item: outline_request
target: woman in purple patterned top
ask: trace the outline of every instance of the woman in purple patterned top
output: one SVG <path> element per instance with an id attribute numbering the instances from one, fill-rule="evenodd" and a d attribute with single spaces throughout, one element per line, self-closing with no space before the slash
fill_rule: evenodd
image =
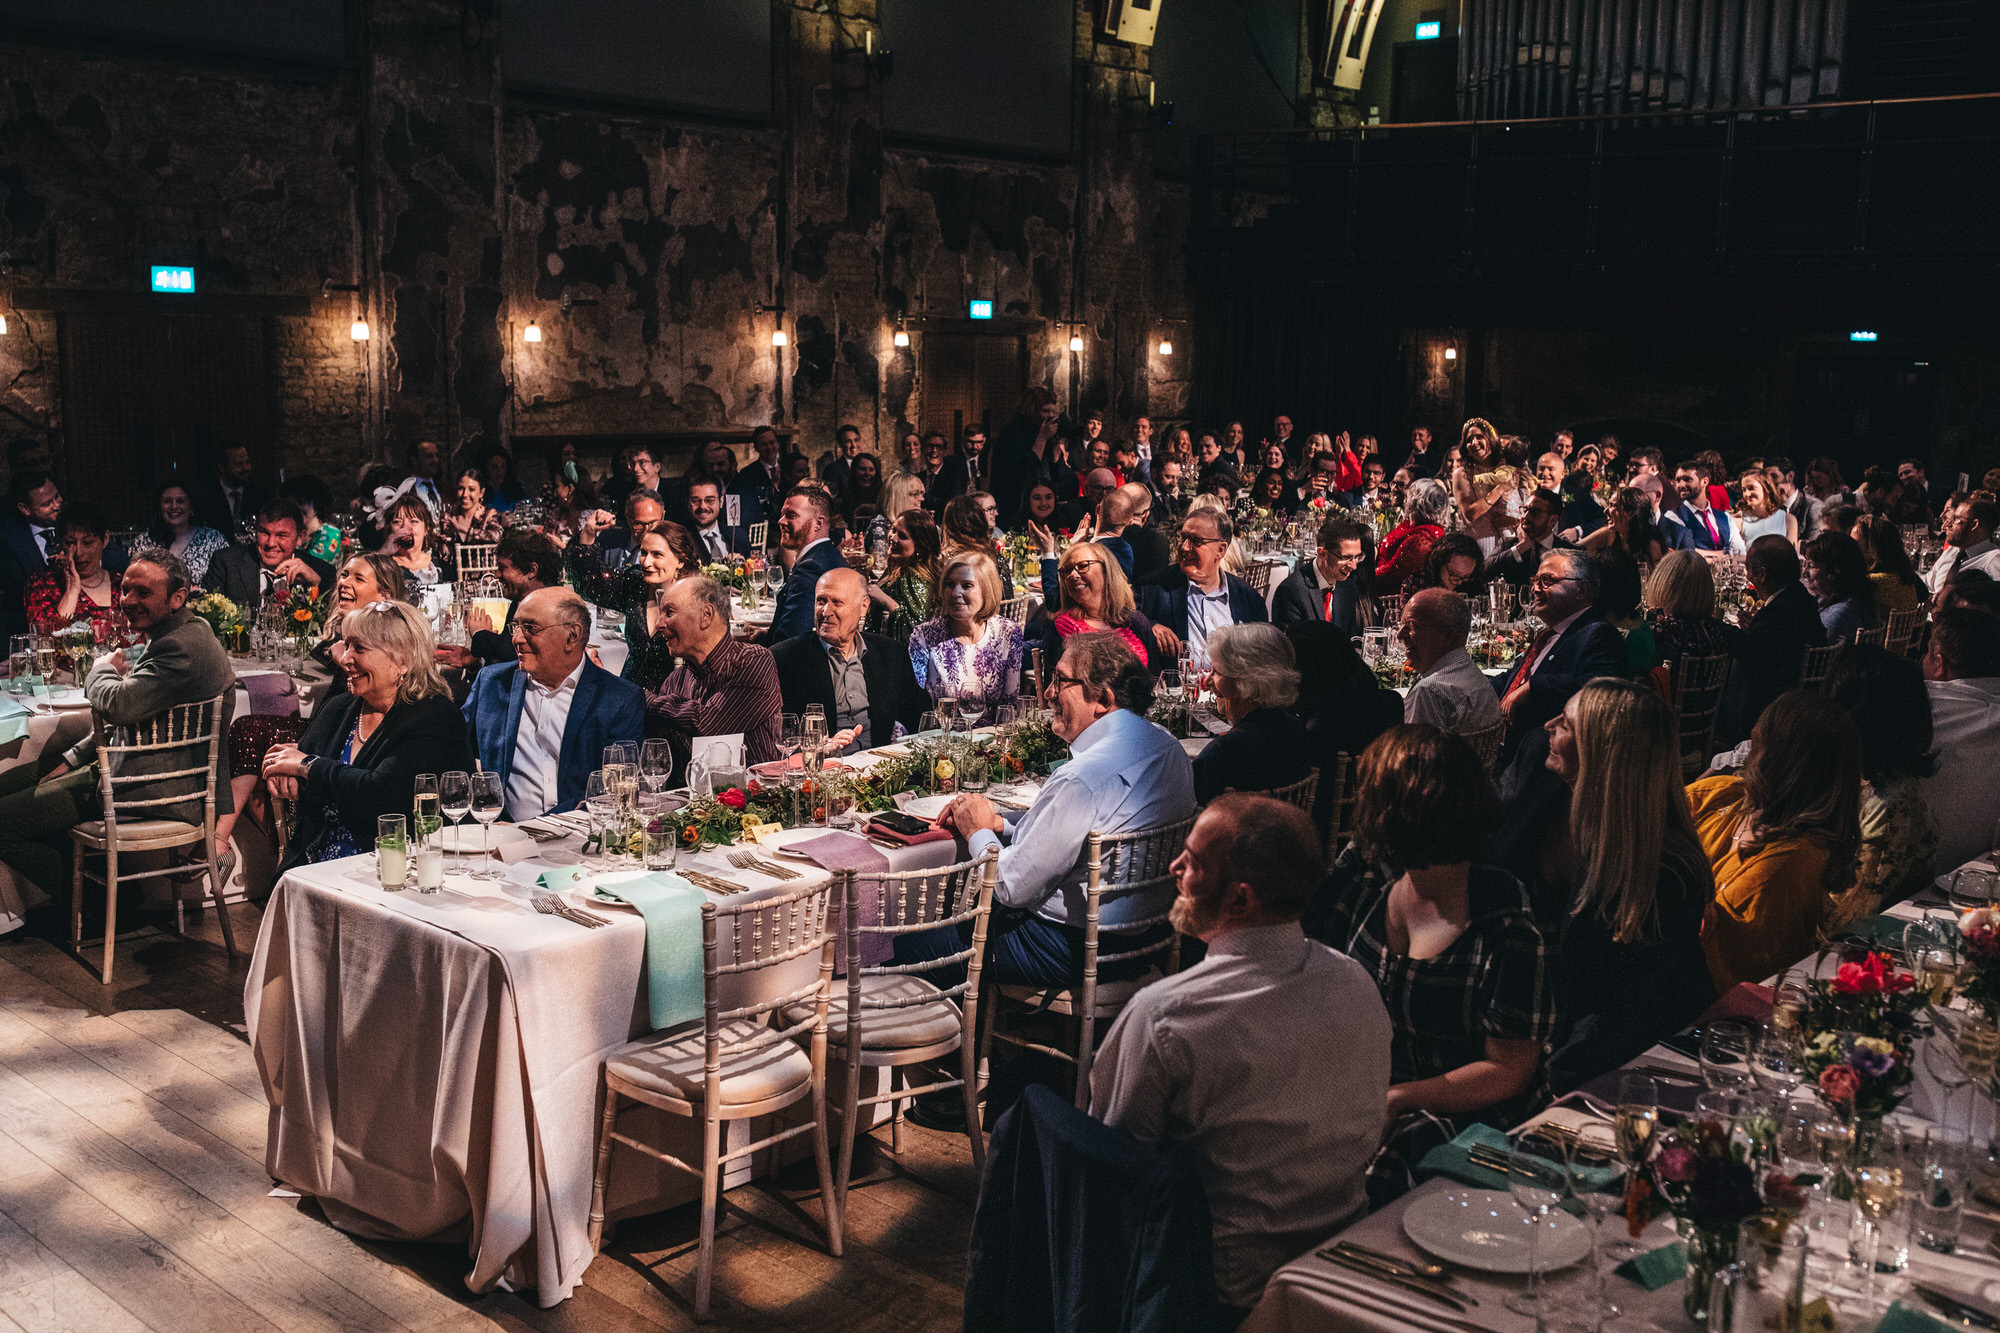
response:
<path id="1" fill-rule="evenodd" d="M 935 699 L 946 698 L 981 701 L 990 719 L 995 708 L 1017 700 L 1024 649 L 1022 630 L 1011 618 L 1000 614 L 1002 587 L 995 561 L 983 551 L 956 549 L 948 552 L 932 601 L 933 617 L 912 629 L 908 644 L 916 680 Z"/>

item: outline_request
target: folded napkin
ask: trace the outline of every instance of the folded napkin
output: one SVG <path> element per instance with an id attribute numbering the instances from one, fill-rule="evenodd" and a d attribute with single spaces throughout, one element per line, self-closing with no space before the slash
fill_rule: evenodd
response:
<path id="1" fill-rule="evenodd" d="M 1905 919 L 1884 915 L 1879 915 L 1860 919 L 1843 928 L 1835 938 L 1835 943 L 1848 940 L 1865 941 L 1868 945 L 1879 948 L 1900 949 L 1905 927 L 1910 923 Z"/>
<path id="2" fill-rule="evenodd" d="M 1650 1293 L 1685 1277 L 1687 1272 L 1685 1250 L 1681 1242 L 1675 1241 L 1638 1255 L 1619 1265 L 1614 1271 Z"/>
<path id="3" fill-rule="evenodd" d="M 543 871 L 537 877 L 537 884 L 546 891 L 559 893 L 578 886 L 587 876 L 588 872 L 580 867 L 562 867 Z"/>
<path id="4" fill-rule="evenodd" d="M 1479 1188 L 1503 1190 L 1509 1189 L 1509 1181 L 1498 1172 L 1473 1164 L 1469 1151 L 1476 1145 L 1504 1152 L 1511 1151 L 1506 1133 L 1489 1126 L 1475 1122 L 1454 1139 L 1431 1149 L 1422 1159 L 1418 1167 L 1419 1177 L 1444 1175 Z M 1591 1193 L 1605 1189 L 1619 1177 L 1618 1169 L 1610 1167 L 1590 1167 L 1576 1172 L 1577 1187 Z"/>
<path id="5" fill-rule="evenodd" d="M 32 709 L 12 698 L 0 698 L 0 744 L 9 743 L 24 738 L 29 732 L 29 720 L 33 713 Z"/>
<path id="6" fill-rule="evenodd" d="M 948 830 L 937 827 L 916 835 L 906 835 L 872 822 L 868 826 L 871 836 L 900 847 L 911 847 L 934 842 L 951 840 L 955 836 Z"/>
<path id="7" fill-rule="evenodd" d="M 1748 982 L 1734 985 L 1701 1015 L 1696 1023 L 1703 1024 L 1723 1019 L 1738 1019 L 1762 1022 L 1769 1019 L 1773 1008 L 1774 992 L 1772 987 Z"/>
<path id="8" fill-rule="evenodd" d="M 651 1023 L 656 1031 L 702 1017 L 704 1005 L 701 907 L 707 896 L 680 876 L 662 872 L 596 886 L 599 894 L 625 902 L 638 909 L 646 924 L 648 1001 Z"/>
<path id="9" fill-rule="evenodd" d="M 880 873 L 889 871 L 890 863 L 881 850 L 864 838 L 841 832 L 831 832 L 814 838 L 792 842 L 783 849 L 788 854 L 807 857 L 829 871 L 852 869 L 865 873 Z M 886 835 L 886 830 L 877 830 L 878 835 Z"/>
<path id="10" fill-rule="evenodd" d="M 240 677 L 239 681 L 249 696 L 250 710 L 253 714 L 295 716 L 299 713 L 298 686 L 290 675 L 282 672 L 266 672 Z"/>
<path id="11" fill-rule="evenodd" d="M 1876 1326 L 1875 1333 L 1945 1333 L 1960 1327 L 1896 1300 L 1892 1303 Z"/>

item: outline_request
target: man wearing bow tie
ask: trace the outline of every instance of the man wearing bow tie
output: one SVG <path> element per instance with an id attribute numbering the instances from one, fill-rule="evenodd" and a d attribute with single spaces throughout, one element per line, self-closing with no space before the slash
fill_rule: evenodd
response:
<path id="1" fill-rule="evenodd" d="M 247 616 L 253 616 L 268 596 L 282 595 L 293 581 L 316 589 L 331 586 L 336 573 L 329 563 L 299 552 L 304 536 L 303 515 L 292 501 L 279 499 L 268 503 L 257 512 L 254 545 L 229 547 L 212 558 L 202 583 L 205 590 L 220 592 L 234 602 Z"/>

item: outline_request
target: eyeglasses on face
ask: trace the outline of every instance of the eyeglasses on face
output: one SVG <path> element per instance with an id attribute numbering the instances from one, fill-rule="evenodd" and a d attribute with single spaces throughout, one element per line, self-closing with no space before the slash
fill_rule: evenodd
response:
<path id="1" fill-rule="evenodd" d="M 1543 590 L 1551 589 L 1564 583 L 1572 581 L 1574 576 L 1567 575 L 1559 576 L 1543 574 L 1538 574 L 1528 583 L 1531 588 Z"/>
<path id="2" fill-rule="evenodd" d="M 1058 671 L 1051 674 L 1047 686 L 1047 693 L 1052 697 L 1059 694 L 1062 690 L 1071 686 L 1086 687 L 1085 681 Z"/>
<path id="3" fill-rule="evenodd" d="M 1210 544 L 1227 545 L 1226 541 L 1218 537 L 1203 537 L 1198 534 L 1183 531 L 1178 536 L 1179 545 L 1197 548 Z"/>

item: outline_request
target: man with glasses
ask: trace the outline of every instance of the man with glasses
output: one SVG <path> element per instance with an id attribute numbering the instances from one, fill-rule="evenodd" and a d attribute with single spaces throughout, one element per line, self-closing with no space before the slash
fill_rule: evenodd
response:
<path id="1" fill-rule="evenodd" d="M 590 613 L 582 599 L 568 588 L 548 587 L 529 592 L 517 607 L 507 630 L 518 660 L 480 671 L 463 706 L 470 742 L 484 770 L 499 774 L 505 794 L 505 817 L 513 822 L 574 808 L 583 799 L 589 774 L 599 766 L 605 745 L 640 738 L 644 733 L 645 697 L 642 689 L 587 660 Z"/>
<path id="2" fill-rule="evenodd" d="M 1282 627 L 1314 620 L 1328 622 L 1351 636 L 1361 634 L 1360 604 L 1365 576 L 1360 573 L 1366 554 L 1366 531 L 1359 522 L 1337 516 L 1326 519 L 1318 530 L 1315 560 L 1286 577 L 1274 596 L 1271 608 L 1272 621 Z"/>
<path id="3" fill-rule="evenodd" d="M 1495 682 L 1509 727 L 1500 766 L 1516 778 L 1538 771 L 1547 755 L 1548 737 L 1543 725 L 1560 713 L 1575 692 L 1596 676 L 1626 676 L 1626 649 L 1622 634 L 1595 607 L 1601 577 L 1596 559 L 1579 550 L 1556 550 L 1546 554 L 1528 584 L 1531 614 L 1543 623 L 1512 670 Z M 1502 795 L 1508 794 L 1510 784 L 1503 778 Z"/>
<path id="4" fill-rule="evenodd" d="M 1142 609 L 1153 622 L 1156 646 L 1169 661 L 1185 650 L 1198 671 L 1208 669 L 1206 639 L 1211 630 L 1234 624 L 1266 622 L 1270 619 L 1264 598 L 1242 580 L 1226 573 L 1221 565 L 1233 536 L 1233 524 L 1226 514 L 1204 509 L 1190 513 L 1181 523 L 1173 565 L 1139 581 L 1136 587 Z"/>
<path id="5" fill-rule="evenodd" d="M 1518 588 L 1528 584 L 1540 568 L 1545 557 L 1556 550 L 1574 549 L 1574 543 L 1558 534 L 1562 505 L 1559 495 L 1551 489 L 1541 488 L 1533 493 L 1522 516 L 1516 539 L 1487 562 L 1486 571 L 1489 579 L 1500 579 Z"/>

